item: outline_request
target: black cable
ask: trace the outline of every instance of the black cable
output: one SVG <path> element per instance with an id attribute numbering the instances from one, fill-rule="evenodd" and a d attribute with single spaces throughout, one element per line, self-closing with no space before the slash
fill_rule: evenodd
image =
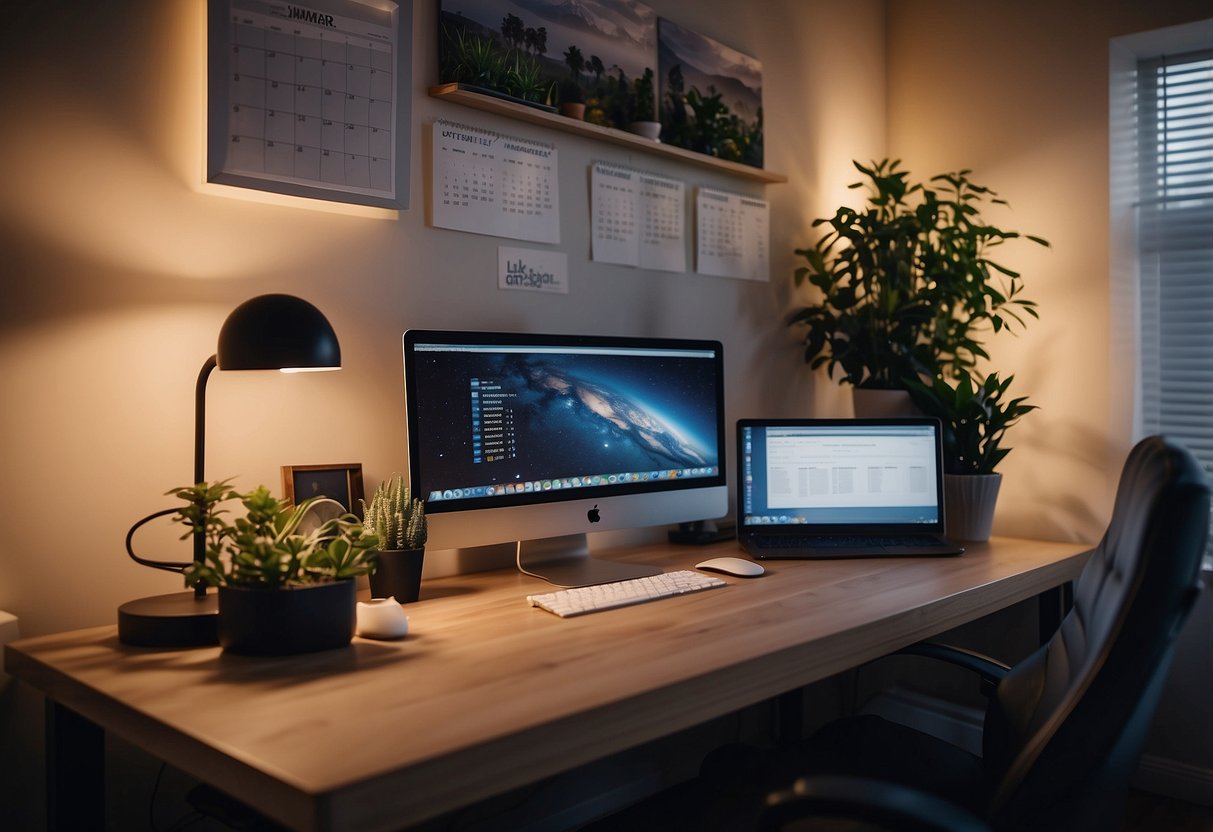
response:
<path id="1" fill-rule="evenodd" d="M 149 515 L 136 522 L 127 533 L 125 541 L 127 553 L 133 560 L 142 565 L 174 572 L 183 572 L 193 562 L 176 562 L 147 559 L 135 554 L 132 547 L 132 540 L 136 531 L 153 519 L 175 513 L 177 508 L 162 510 Z"/>

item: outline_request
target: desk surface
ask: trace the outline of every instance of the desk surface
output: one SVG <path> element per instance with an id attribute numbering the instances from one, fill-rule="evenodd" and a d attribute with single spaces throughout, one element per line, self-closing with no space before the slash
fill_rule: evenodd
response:
<path id="1" fill-rule="evenodd" d="M 401 642 L 355 641 L 349 649 L 274 659 L 229 656 L 214 648 L 167 651 L 123 646 L 114 625 L 24 640 L 6 647 L 7 671 L 104 728 L 296 829 L 395 829 L 699 723 L 820 679 L 1055 587 L 1078 575 L 1086 546 L 997 538 L 957 558 L 767 562 L 767 574 L 757 579 L 728 578 L 729 587 L 564 620 L 526 605 L 525 595 L 548 588 L 542 581 L 508 570 L 426 581 L 421 602 L 407 606 L 412 634 Z M 705 557 L 736 553 L 735 543 L 702 548 L 655 546 L 616 551 L 610 557 L 655 563 L 667 569 L 689 568 Z"/>

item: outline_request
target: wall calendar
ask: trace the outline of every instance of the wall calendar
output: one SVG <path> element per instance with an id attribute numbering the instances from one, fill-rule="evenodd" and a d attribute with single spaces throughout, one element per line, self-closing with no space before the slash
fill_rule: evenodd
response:
<path id="1" fill-rule="evenodd" d="M 596 261 L 634 266 L 641 268 L 680 272 L 686 270 L 684 219 L 685 186 L 681 181 L 604 162 L 594 162 L 591 171 L 592 258 Z"/>
<path id="2" fill-rule="evenodd" d="M 433 159 L 431 201 L 433 226 L 528 241 L 556 244 L 560 242 L 558 155 L 554 145 L 500 134 L 493 131 L 437 119 L 433 124 Z"/>
<path id="3" fill-rule="evenodd" d="M 305 5 L 253 0 L 210 0 L 208 35 L 208 181 L 338 201 L 402 208 L 408 204 L 411 2 L 370 2 L 362 0 L 311 0 Z"/>
<path id="4" fill-rule="evenodd" d="M 701 274 L 764 281 L 769 281 L 769 204 L 764 200 L 701 187 L 697 194 L 696 212 L 697 224 L 697 246 L 696 271 Z"/>

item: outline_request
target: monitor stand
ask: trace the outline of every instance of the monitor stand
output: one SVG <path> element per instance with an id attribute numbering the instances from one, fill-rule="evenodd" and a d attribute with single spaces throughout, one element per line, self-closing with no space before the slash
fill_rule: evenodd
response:
<path id="1" fill-rule="evenodd" d="M 565 536 L 522 541 L 517 543 L 517 565 L 520 572 L 540 578 L 558 586 L 567 588 L 614 582 L 660 574 L 663 570 L 652 565 L 603 560 L 590 557 L 587 538 L 583 533 Z"/>

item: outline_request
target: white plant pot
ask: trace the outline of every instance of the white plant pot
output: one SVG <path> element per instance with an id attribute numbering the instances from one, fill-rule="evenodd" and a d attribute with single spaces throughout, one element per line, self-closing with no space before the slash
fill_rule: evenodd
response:
<path id="1" fill-rule="evenodd" d="M 982 542 L 987 541 L 991 535 L 994 513 L 1002 478 L 1000 473 L 984 475 L 962 475 L 944 474 L 945 526 L 947 536 L 957 541 Z"/>
<path id="2" fill-rule="evenodd" d="M 659 141 L 661 126 L 660 122 L 650 121 L 638 121 L 629 123 L 628 127 L 628 131 L 654 141 Z"/>

